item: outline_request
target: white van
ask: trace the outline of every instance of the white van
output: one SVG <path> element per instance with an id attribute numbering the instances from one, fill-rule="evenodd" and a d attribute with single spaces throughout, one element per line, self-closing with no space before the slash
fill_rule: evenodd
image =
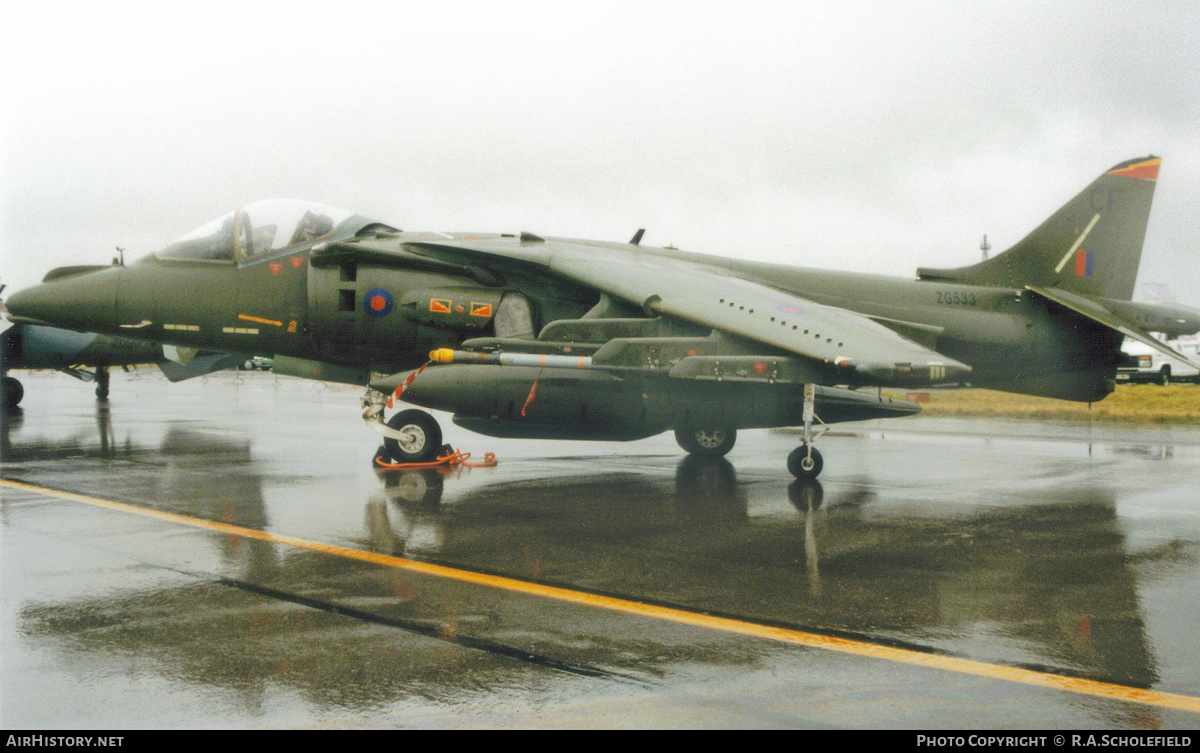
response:
<path id="1" fill-rule="evenodd" d="M 1135 340 L 1127 339 L 1121 348 L 1130 365 L 1119 367 L 1116 377 L 1118 382 L 1155 382 L 1165 385 L 1175 382 L 1200 382 L 1200 370 Z M 1200 361 L 1200 336 L 1188 335 L 1165 343 L 1170 347 L 1194 360 Z"/>

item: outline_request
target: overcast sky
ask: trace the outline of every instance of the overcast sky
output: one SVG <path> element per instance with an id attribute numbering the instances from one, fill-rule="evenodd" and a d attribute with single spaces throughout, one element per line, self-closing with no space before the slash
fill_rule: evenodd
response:
<path id="1" fill-rule="evenodd" d="M 976 261 L 984 232 L 997 252 L 1017 241 L 1111 165 L 1151 153 L 1164 157 L 1138 281 L 1170 284 L 1177 300 L 1200 306 L 1200 230 L 1200 2 L 725 2 L 343 2 L 55 3 L 8 5 L 0 57 L 0 201 L 0 277 L 16 289 L 35 283 L 54 265 L 108 262 L 119 244 L 131 261 L 245 202 L 274 197 L 308 198 L 359 212 L 405 229 L 511 231 L 624 241 L 645 226 L 645 243 L 720 255 L 911 277 L 918 266 L 958 266 Z"/>

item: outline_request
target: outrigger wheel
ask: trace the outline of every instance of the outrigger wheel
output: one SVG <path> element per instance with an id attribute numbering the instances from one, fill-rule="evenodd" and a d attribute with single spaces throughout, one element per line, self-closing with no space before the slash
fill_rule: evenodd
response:
<path id="1" fill-rule="evenodd" d="M 675 436 L 679 445 L 690 454 L 702 457 L 716 458 L 725 456 L 735 445 L 737 433 L 735 428 L 680 428 L 675 430 Z"/>
<path id="2" fill-rule="evenodd" d="M 817 449 L 808 445 L 801 445 L 789 454 L 787 462 L 788 469 L 797 479 L 806 480 L 816 479 L 823 467 L 823 458 Z"/>
<path id="3" fill-rule="evenodd" d="M 802 408 L 803 430 L 802 444 L 789 454 L 787 462 L 788 469 L 799 480 L 814 480 L 820 473 L 823 466 L 822 456 L 813 445 L 812 422 L 819 419 L 815 414 L 815 401 L 817 386 L 812 383 L 805 383 L 804 388 Z"/>
<path id="4" fill-rule="evenodd" d="M 442 436 L 439 424 L 430 414 L 419 410 L 403 410 L 387 421 L 388 427 L 405 435 L 404 439 L 384 438 L 384 447 L 390 457 L 398 463 L 421 463 L 436 460 L 438 451 L 442 446 Z"/>

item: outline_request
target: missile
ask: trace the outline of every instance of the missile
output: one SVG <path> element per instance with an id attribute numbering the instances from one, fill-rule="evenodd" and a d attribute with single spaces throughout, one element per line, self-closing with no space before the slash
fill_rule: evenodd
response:
<path id="1" fill-rule="evenodd" d="M 455 350 L 444 348 L 430 352 L 430 361 L 440 364 L 481 364 L 570 369 L 593 369 L 592 356 L 573 356 L 546 354 L 495 352 L 486 353 Z"/>

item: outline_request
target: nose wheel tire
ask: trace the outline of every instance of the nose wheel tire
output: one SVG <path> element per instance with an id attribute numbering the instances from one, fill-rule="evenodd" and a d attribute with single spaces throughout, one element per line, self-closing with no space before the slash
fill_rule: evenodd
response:
<path id="1" fill-rule="evenodd" d="M 724 456 L 732 449 L 736 441 L 737 434 L 736 429 L 710 428 L 701 429 L 692 428 L 688 429 L 675 429 L 675 436 L 678 443 L 684 450 L 693 455 L 712 458 Z"/>
<path id="2" fill-rule="evenodd" d="M 790 472 L 798 479 L 807 480 L 816 478 L 820 473 L 823 467 L 823 458 L 817 449 L 811 447 L 811 455 L 809 447 L 802 445 L 789 454 L 787 465 Z"/>
<path id="3" fill-rule="evenodd" d="M 384 446 L 389 456 L 397 463 L 418 463 L 436 460 L 437 453 L 442 445 L 442 434 L 437 421 L 429 414 L 419 410 L 405 410 L 394 415 L 387 423 L 388 427 L 406 435 L 403 439 L 384 438 Z"/>

